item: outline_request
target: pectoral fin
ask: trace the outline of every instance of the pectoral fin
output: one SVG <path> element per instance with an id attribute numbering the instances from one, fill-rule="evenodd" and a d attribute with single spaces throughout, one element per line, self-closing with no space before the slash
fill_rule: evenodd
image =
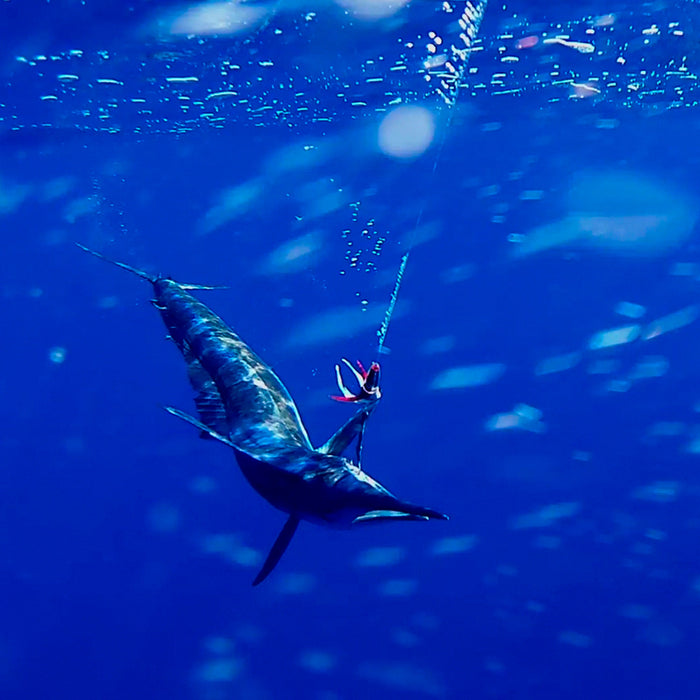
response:
<path id="1" fill-rule="evenodd" d="M 353 520 L 353 524 L 357 524 L 375 522 L 384 522 L 398 520 L 407 520 L 416 521 L 429 519 L 427 516 L 411 514 L 398 511 L 380 510 L 370 511 L 362 515 L 357 517 Z"/>
<path id="2" fill-rule="evenodd" d="M 274 543 L 261 569 L 251 585 L 256 586 L 262 582 L 272 571 L 277 564 L 289 545 L 292 538 L 295 533 L 300 521 L 298 517 L 291 515 L 288 519 Z"/>
<path id="3" fill-rule="evenodd" d="M 448 516 L 432 509 L 408 503 L 396 501 L 396 509 L 376 510 L 369 511 L 357 517 L 353 520 L 353 524 L 357 524 L 373 522 L 383 522 L 397 520 L 428 520 L 432 519 L 445 520 L 449 520 Z"/>
<path id="4" fill-rule="evenodd" d="M 199 429 L 202 433 L 206 433 L 213 438 L 218 440 L 232 447 L 235 447 L 228 437 L 222 435 L 195 418 L 173 407 L 168 407 L 164 407 L 167 412 L 181 419 Z"/>

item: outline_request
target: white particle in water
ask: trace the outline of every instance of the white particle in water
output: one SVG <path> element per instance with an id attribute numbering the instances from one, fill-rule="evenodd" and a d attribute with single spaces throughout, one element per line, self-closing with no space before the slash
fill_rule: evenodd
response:
<path id="1" fill-rule="evenodd" d="M 590 636 L 578 632 L 567 630 L 560 633 L 559 638 L 559 642 L 580 648 L 586 648 L 591 646 L 592 640 Z"/>
<path id="2" fill-rule="evenodd" d="M 432 143 L 435 132 L 435 126 L 433 114 L 428 109 L 414 105 L 397 107 L 385 116 L 380 124 L 378 132 L 378 146 L 383 153 L 394 158 L 414 158 L 425 152 Z"/>
<path id="3" fill-rule="evenodd" d="M 502 376 L 506 369 L 505 365 L 497 363 L 484 364 L 460 367 L 454 367 L 443 371 L 436 376 L 431 383 L 430 390 L 458 389 L 482 386 L 497 380 Z"/>
<path id="4" fill-rule="evenodd" d="M 49 354 L 49 358 L 52 363 L 57 364 L 61 364 L 65 361 L 67 352 L 65 348 L 59 346 L 55 346 L 50 349 Z"/>
<path id="5" fill-rule="evenodd" d="M 378 547 L 367 549 L 360 553 L 356 560 L 356 565 L 362 567 L 378 567 L 393 566 L 402 560 L 405 556 L 405 552 L 402 548 L 396 547 Z"/>
<path id="6" fill-rule="evenodd" d="M 632 325 L 598 332 L 591 338 L 588 345 L 590 350 L 597 350 L 624 344 L 628 343 L 639 337 L 640 329 L 639 325 Z"/>
<path id="7" fill-rule="evenodd" d="M 630 318 L 636 319 L 640 318 L 645 314 L 646 310 L 644 306 L 634 303 L 623 301 L 616 305 L 615 309 L 615 313 Z"/>

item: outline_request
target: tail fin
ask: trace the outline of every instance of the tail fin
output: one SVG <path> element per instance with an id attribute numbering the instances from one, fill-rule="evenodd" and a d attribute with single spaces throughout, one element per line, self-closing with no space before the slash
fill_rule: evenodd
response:
<path id="1" fill-rule="evenodd" d="M 75 243 L 79 248 L 91 254 L 96 257 L 134 274 L 154 284 L 157 278 L 152 276 L 145 272 L 121 262 L 115 261 L 79 243 Z"/>
<path id="2" fill-rule="evenodd" d="M 268 576 L 277 564 L 287 548 L 300 522 L 299 518 L 294 515 L 290 515 L 283 528 L 273 545 L 261 569 L 253 581 L 252 585 L 257 586 Z"/>

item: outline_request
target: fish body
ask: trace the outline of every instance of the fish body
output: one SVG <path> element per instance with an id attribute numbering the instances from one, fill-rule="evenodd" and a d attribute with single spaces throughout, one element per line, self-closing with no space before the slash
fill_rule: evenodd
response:
<path id="1" fill-rule="evenodd" d="M 365 404 L 319 449 L 313 447 L 292 397 L 271 368 L 217 315 L 189 292 L 203 287 L 182 284 L 165 277 L 153 277 L 122 263 L 113 263 L 149 281 L 154 289 L 153 303 L 168 330 L 169 335 L 184 357 L 190 381 L 196 392 L 195 402 L 199 420 L 174 409 L 167 410 L 199 428 L 204 436 L 211 436 L 230 446 L 245 478 L 256 491 L 274 507 L 288 514 L 289 518 L 254 584 L 260 583 L 270 572 L 284 552 L 301 519 L 341 529 L 370 521 L 448 519 L 445 515 L 431 509 L 401 501 L 342 454 L 361 433 L 377 402 Z M 86 249 L 100 258 L 105 257 Z"/>
<path id="2" fill-rule="evenodd" d="M 229 438 L 239 449 L 256 454 L 267 452 L 274 456 L 283 445 L 286 450 L 301 449 L 313 449 L 296 407 L 289 393 L 276 375 L 250 348 L 247 344 L 204 304 L 195 298 L 185 287 L 170 279 L 154 279 L 154 304 L 165 324 L 170 336 L 182 353 L 186 361 L 190 380 L 198 394 L 195 400 L 203 422 Z"/>
<path id="3" fill-rule="evenodd" d="M 242 472 L 253 488 L 276 508 L 304 519 L 336 526 L 350 526 L 355 519 L 370 510 L 385 510 L 409 506 L 400 502 L 383 487 L 349 460 L 339 455 L 314 449 L 290 394 L 270 367 L 219 317 L 181 285 L 169 279 L 156 279 L 153 284 L 155 295 L 154 302 L 172 338 L 187 362 L 190 380 L 198 393 L 195 401 L 204 425 L 225 436 L 233 448 Z M 356 414 L 355 422 L 367 420 L 372 410 L 364 409 Z M 410 506 L 418 515 L 429 509 Z"/>

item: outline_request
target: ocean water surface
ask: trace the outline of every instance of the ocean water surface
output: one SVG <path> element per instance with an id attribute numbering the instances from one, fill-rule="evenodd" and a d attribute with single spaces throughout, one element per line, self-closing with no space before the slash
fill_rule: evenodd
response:
<path id="1" fill-rule="evenodd" d="M 692 0 L 549 2 L 539 0 L 217 0 L 193 2 L 7 0 L 0 4 L 0 297 L 3 301 L 0 460 L 0 698 L 364 699 L 368 698 L 695 698 L 700 691 L 696 668 L 700 645 L 700 367 L 699 131 L 700 5 Z M 195 411 L 183 361 L 150 303 L 149 285 L 83 253 L 76 241 L 150 272 L 225 289 L 196 292 L 274 368 L 294 396 L 313 443 L 320 446 L 353 411 L 331 400 L 339 359 L 382 362 L 382 399 L 365 435 L 363 465 L 396 495 L 450 514 L 449 522 L 394 523 L 341 532 L 304 523 L 278 567 L 259 588 L 249 585 L 285 519 L 249 487 L 228 451 L 162 411 L 163 404 Z M 396 301 L 381 355 L 377 334 Z M 409 252 L 397 295 L 397 272 Z"/>

